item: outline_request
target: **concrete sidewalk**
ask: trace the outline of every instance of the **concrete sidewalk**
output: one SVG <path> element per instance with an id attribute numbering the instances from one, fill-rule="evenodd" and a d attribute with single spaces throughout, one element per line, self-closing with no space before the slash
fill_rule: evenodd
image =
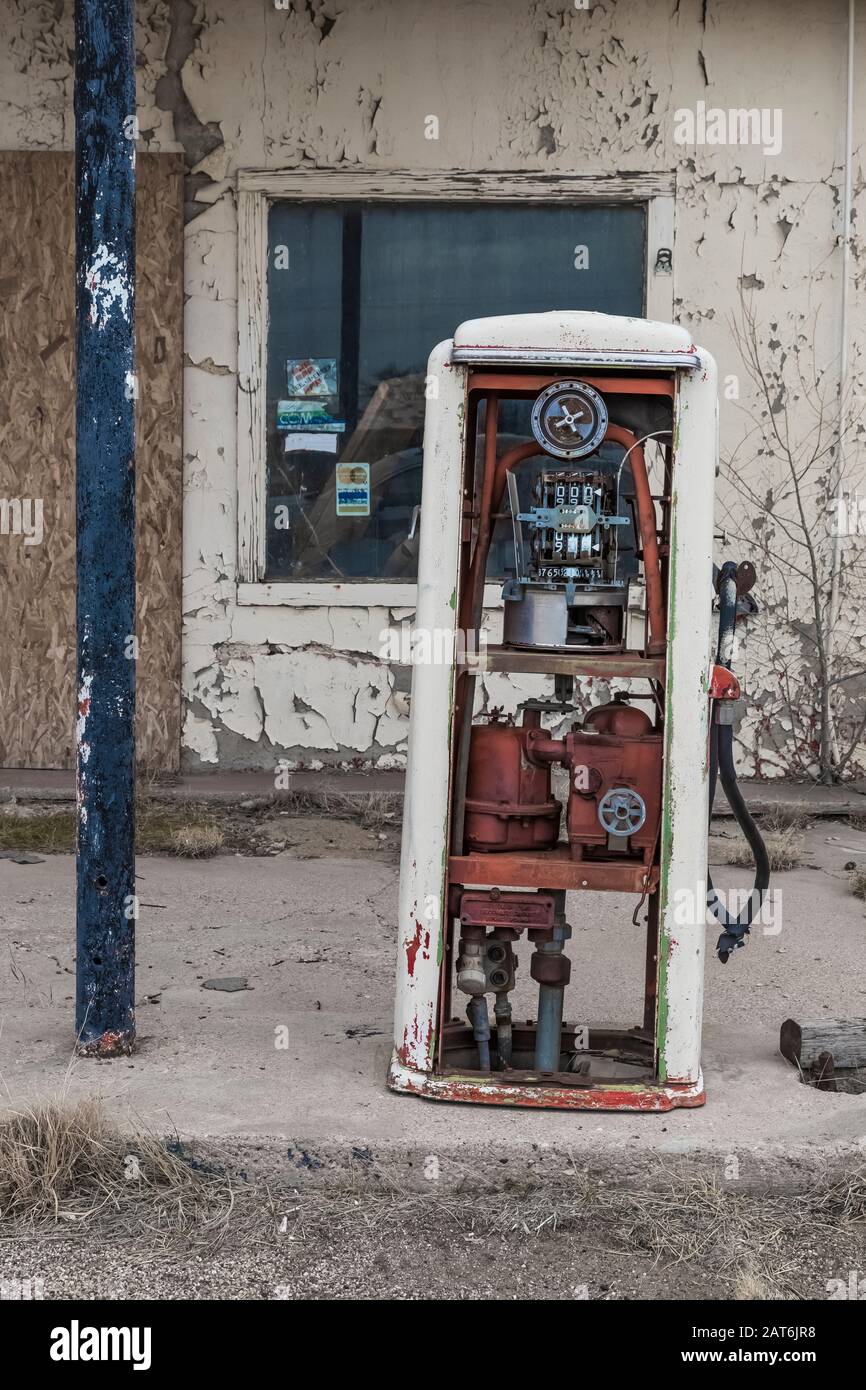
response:
<path id="1" fill-rule="evenodd" d="M 784 900 L 781 934 L 758 935 L 723 968 L 711 955 L 706 974 L 705 1076 L 709 1099 L 706 1108 L 660 1116 L 519 1111 L 446 1105 L 390 1094 L 383 1084 L 390 1050 L 397 864 L 338 857 L 218 858 L 201 863 L 165 858 L 141 858 L 137 997 L 140 1052 L 114 1062 L 77 1061 L 67 1081 L 71 1094 L 100 1091 L 115 1112 L 185 1136 L 249 1137 L 278 1154 L 299 1179 L 345 1164 L 423 1167 L 424 1155 L 435 1154 L 455 1176 L 479 1162 L 489 1171 L 562 1171 L 563 1155 L 634 1162 L 646 1153 L 732 1153 L 771 1168 L 817 1160 L 866 1141 L 866 1096 L 828 1094 L 803 1086 L 777 1051 L 780 1024 L 789 1016 L 866 1016 L 866 921 L 863 903 L 850 894 L 844 863 L 866 863 L 866 833 L 823 820 L 808 832 L 802 867 L 775 879 Z M 57 855 L 34 865 L 0 861 L 0 936 L 5 964 L 0 979 L 0 1074 L 9 1099 L 48 1094 L 64 1085 L 73 1050 L 74 859 Z M 565 1016 L 582 1021 L 637 1023 L 642 1001 L 642 942 L 631 922 L 631 904 L 608 895 L 574 895 L 569 903 L 574 969 Z M 246 976 L 249 988 L 227 994 L 202 987 L 207 979 Z M 720 885 L 745 884 L 747 871 L 717 868 L 713 874 Z M 518 993 L 517 1010 L 532 1011 L 531 997 Z"/>

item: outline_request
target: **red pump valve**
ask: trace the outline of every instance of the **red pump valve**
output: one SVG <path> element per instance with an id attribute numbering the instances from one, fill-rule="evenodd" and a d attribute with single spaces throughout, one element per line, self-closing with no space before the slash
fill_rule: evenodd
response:
<path id="1" fill-rule="evenodd" d="M 709 686 L 709 698 L 713 700 L 738 700 L 741 696 L 741 690 L 739 682 L 733 672 L 726 667 L 719 665 L 713 665 Z"/>

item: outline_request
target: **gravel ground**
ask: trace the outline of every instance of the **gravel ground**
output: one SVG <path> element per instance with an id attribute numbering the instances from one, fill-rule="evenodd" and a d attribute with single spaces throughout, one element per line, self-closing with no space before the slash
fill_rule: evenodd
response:
<path id="1" fill-rule="evenodd" d="M 99 1237 L 20 1240 L 0 1246 L 0 1279 L 41 1280 L 44 1299 L 271 1300 L 535 1299 L 646 1300 L 714 1300 L 760 1297 L 828 1299 L 828 1280 L 866 1277 L 866 1229 L 827 1233 L 823 1239 L 801 1241 L 792 1230 L 780 1239 L 769 1275 L 720 1269 L 717 1261 L 676 1261 L 625 1248 L 606 1224 L 530 1232 L 477 1234 L 468 1223 L 456 1223 L 446 1207 L 411 1216 L 404 1221 L 372 1224 L 325 1208 L 300 1232 L 292 1220 L 285 1231 L 252 1243 L 229 1241 L 215 1253 L 193 1249 L 156 1251 L 143 1242 Z"/>
<path id="2" fill-rule="evenodd" d="M 167 1217 L 171 1199 L 158 1193 L 146 1202 L 129 1199 L 120 1183 L 102 1214 L 87 1218 L 81 1205 L 75 1230 L 68 1202 L 61 1200 L 61 1222 L 27 1230 L 0 1223 L 0 1288 L 7 1299 L 26 1280 L 33 1295 L 49 1300 L 307 1300 L 522 1299 L 747 1301 L 769 1299 L 798 1300 L 849 1297 L 852 1284 L 866 1294 L 866 1169 L 849 1164 L 791 1185 L 763 1183 L 752 1191 L 721 1179 L 712 1160 L 692 1160 L 675 1167 L 660 1167 L 624 1181 L 606 1170 L 570 1172 L 571 1181 L 436 1195 L 368 1186 L 272 1189 L 196 1163 L 182 1230 Z"/>

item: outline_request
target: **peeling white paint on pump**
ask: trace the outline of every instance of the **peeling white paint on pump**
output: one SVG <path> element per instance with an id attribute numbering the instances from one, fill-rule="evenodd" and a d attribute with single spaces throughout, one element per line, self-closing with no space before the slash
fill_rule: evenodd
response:
<path id="1" fill-rule="evenodd" d="M 629 362 L 633 353 L 644 360 L 635 373 L 651 368 L 661 353 L 695 363 L 676 367 L 677 409 L 672 485 L 674 551 L 671 558 L 667 619 L 664 788 L 662 801 L 659 989 L 656 1020 L 657 1084 L 664 1105 L 667 1085 L 684 1089 L 676 1104 L 702 1100 L 701 1033 L 706 923 L 697 907 L 689 922 L 677 923 L 673 904 L 706 880 L 707 862 L 710 629 L 717 383 L 716 364 L 682 329 L 610 316 L 568 312 L 489 319 L 459 327 L 452 342 L 437 345 L 426 369 L 439 388 L 427 402 L 419 570 L 418 623 L 426 630 L 454 631 L 457 620 L 455 596 L 460 592 L 460 540 L 464 503 L 462 467 L 467 366 L 453 361 L 462 348 L 463 363 L 497 353 L 504 363 L 518 346 L 528 371 L 555 354 L 599 350 Z M 450 770 L 454 749 L 453 665 L 428 663 L 415 668 L 401 858 L 392 1087 L 425 1091 L 435 1064 L 436 1015 L 445 934 Z M 622 1105 L 640 1109 L 638 1099 Z"/>

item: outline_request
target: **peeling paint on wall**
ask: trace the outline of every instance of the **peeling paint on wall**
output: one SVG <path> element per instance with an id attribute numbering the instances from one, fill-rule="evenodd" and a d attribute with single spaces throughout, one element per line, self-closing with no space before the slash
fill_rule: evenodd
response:
<path id="1" fill-rule="evenodd" d="M 198 43 L 205 21 L 197 15 L 204 8 L 190 0 L 170 0 L 168 7 L 169 31 L 163 57 L 164 71 L 157 81 L 154 90 L 154 99 L 157 107 L 171 116 L 175 138 L 181 145 L 186 156 L 189 171 L 186 183 L 186 219 L 191 220 L 202 210 L 196 198 L 198 191 L 215 180 L 202 166 L 209 156 L 223 145 L 223 134 L 218 121 L 201 121 L 190 100 L 184 81 L 184 70 L 188 62 L 195 62 Z"/>
<path id="2" fill-rule="evenodd" d="M 779 369 L 805 318 L 814 321 L 816 360 L 826 365 L 838 360 L 846 6 L 842 0 L 731 0 L 721 3 L 598 0 L 585 12 L 565 0 L 439 0 L 293 0 L 285 9 L 255 0 L 149 0 L 138 5 L 139 117 L 144 148 L 182 150 L 187 160 L 184 578 L 184 746 L 187 765 L 273 766 L 274 762 L 394 765 L 402 757 L 407 729 L 407 672 L 380 659 L 379 633 L 400 616 L 382 607 L 258 608 L 236 602 L 237 222 L 233 179 L 240 168 L 484 169 L 618 173 L 677 172 L 673 286 L 677 316 L 717 358 L 722 386 L 721 443 L 749 477 L 762 478 L 763 461 L 749 454 L 748 411 L 757 409 L 730 326 L 745 294 L 760 319 L 768 361 Z M 71 5 L 10 0 L 0 16 L 0 143 L 9 149 L 71 146 Z M 804 736 L 778 699 L 778 681 L 763 659 L 759 622 L 743 649 L 747 690 L 756 700 L 738 737 L 752 768 L 774 776 L 792 768 L 787 746 Z M 774 159 L 756 145 L 685 147 L 673 139 L 676 111 L 706 106 L 781 109 L 782 149 Z M 530 692 L 529 683 L 492 676 L 479 683 L 479 701 L 513 706 Z M 858 231 L 853 246 L 852 363 L 862 338 L 863 239 Z M 748 534 L 755 521 L 734 491 L 720 484 L 718 520 Z M 855 229 L 863 224 L 864 184 L 855 178 Z M 808 660 L 808 641 L 791 638 L 790 662 Z M 864 112 L 856 110 L 855 147 L 862 148 Z M 425 138 L 425 120 L 438 117 L 438 140 Z"/>

